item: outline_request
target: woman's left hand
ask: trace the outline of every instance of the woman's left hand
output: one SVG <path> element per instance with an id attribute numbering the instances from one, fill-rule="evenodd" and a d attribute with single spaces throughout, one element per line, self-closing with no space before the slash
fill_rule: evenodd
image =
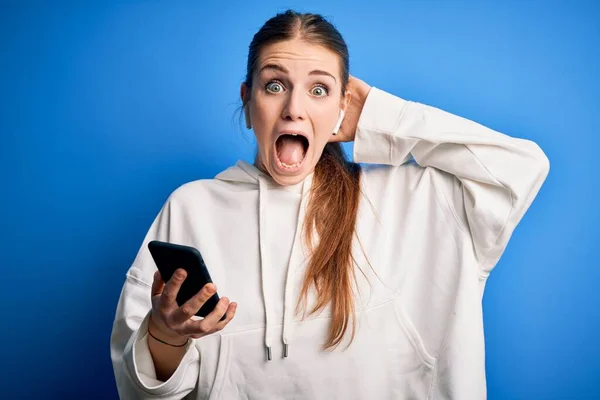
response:
<path id="1" fill-rule="evenodd" d="M 346 110 L 344 119 L 337 135 L 331 135 L 328 142 L 347 142 L 354 141 L 358 122 L 365 102 L 368 94 L 371 88 L 367 83 L 350 75 L 347 89 L 351 94 L 350 102 Z"/>

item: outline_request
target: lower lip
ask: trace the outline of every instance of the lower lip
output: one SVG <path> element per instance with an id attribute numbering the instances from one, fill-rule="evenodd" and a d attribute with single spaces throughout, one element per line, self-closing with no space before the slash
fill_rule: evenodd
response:
<path id="1" fill-rule="evenodd" d="M 294 166 L 290 167 L 284 165 L 279 159 L 277 155 L 277 150 L 274 146 L 273 155 L 273 164 L 276 169 L 283 174 L 292 174 L 296 173 L 301 170 L 305 163 L 308 157 L 308 148 L 302 161 Z"/>

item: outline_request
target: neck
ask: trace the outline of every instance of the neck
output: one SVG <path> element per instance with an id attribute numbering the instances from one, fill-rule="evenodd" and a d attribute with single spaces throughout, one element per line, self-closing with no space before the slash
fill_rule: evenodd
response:
<path id="1" fill-rule="evenodd" d="M 263 165 L 258 156 L 259 155 L 256 155 L 253 166 L 254 165 L 257 168 L 262 172 L 270 176 L 270 175 L 266 169 Z"/>

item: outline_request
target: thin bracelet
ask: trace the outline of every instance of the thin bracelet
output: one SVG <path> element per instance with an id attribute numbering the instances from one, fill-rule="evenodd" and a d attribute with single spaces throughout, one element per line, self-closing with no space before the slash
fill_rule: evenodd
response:
<path id="1" fill-rule="evenodd" d="M 187 340 L 184 344 L 179 345 L 175 345 L 162 340 L 153 335 L 149 329 L 149 327 L 147 330 L 149 335 L 156 340 L 164 344 L 168 345 L 172 347 L 183 347 L 187 345 L 189 341 L 189 337 Z"/>

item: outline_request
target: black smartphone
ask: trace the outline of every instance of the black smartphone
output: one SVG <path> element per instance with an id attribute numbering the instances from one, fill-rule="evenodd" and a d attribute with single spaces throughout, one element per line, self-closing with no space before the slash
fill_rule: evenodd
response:
<path id="1" fill-rule="evenodd" d="M 177 304 L 180 306 L 196 294 L 208 283 L 213 283 L 208 270 L 201 254 L 196 248 L 157 240 L 153 240 L 148 243 L 148 248 L 161 275 L 163 281 L 167 282 L 176 270 L 180 268 L 187 272 L 187 276 L 181 286 L 176 298 Z M 219 300 L 219 296 L 216 292 L 198 311 L 196 315 L 201 317 L 205 317 L 214 310 Z M 225 314 L 221 319 L 225 320 Z"/>

